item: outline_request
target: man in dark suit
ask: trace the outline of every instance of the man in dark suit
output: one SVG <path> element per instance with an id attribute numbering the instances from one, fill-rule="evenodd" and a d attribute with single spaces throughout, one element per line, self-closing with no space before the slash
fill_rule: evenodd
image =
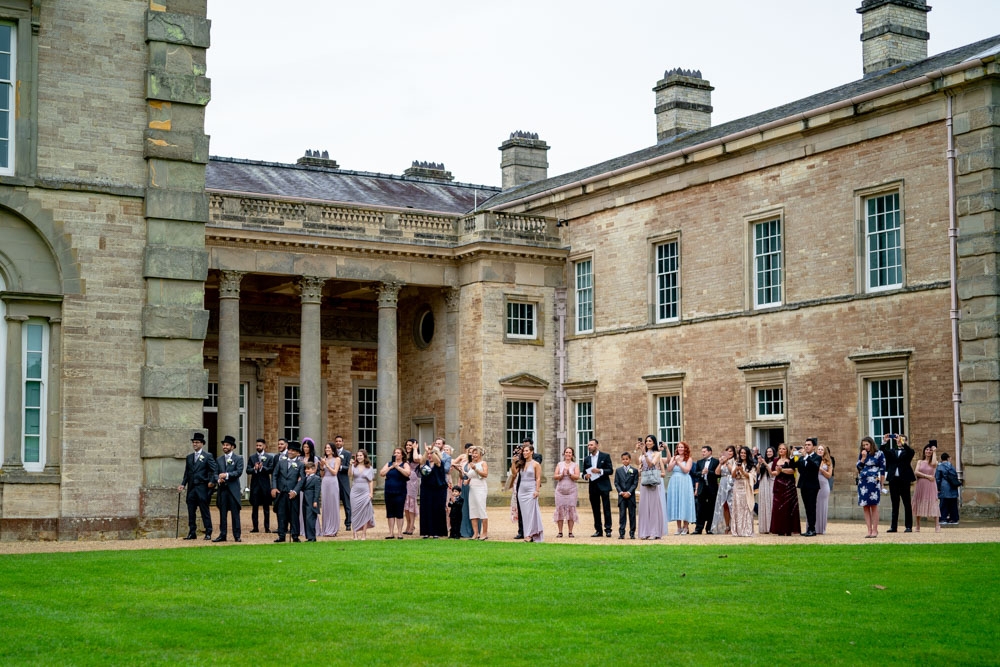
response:
<path id="1" fill-rule="evenodd" d="M 897 532 L 898 524 L 899 506 L 902 501 L 905 514 L 905 532 L 912 532 L 912 525 L 911 486 L 916 480 L 911 464 L 915 452 L 908 444 L 905 437 L 894 434 L 885 434 L 881 448 L 886 460 L 886 478 L 888 482 L 892 506 L 891 522 L 890 529 L 885 532 L 893 533 Z"/>
<path id="2" fill-rule="evenodd" d="M 701 448 L 702 458 L 696 462 L 691 472 L 696 503 L 696 521 L 695 534 L 701 534 L 703 530 L 711 535 L 715 503 L 718 491 L 718 478 L 715 474 L 719 464 L 719 460 L 713 457 L 713 451 L 711 447 L 706 445 Z"/>
<path id="3" fill-rule="evenodd" d="M 316 521 L 319 509 L 319 500 L 321 485 L 320 479 L 316 472 L 316 464 L 311 461 L 305 464 L 305 471 L 306 475 L 302 489 L 304 530 L 307 542 L 316 542 Z"/>
<path id="4" fill-rule="evenodd" d="M 820 466 L 822 462 L 820 456 L 814 452 L 817 442 L 817 438 L 806 438 L 804 445 L 804 453 L 796 453 L 793 457 L 794 465 L 799 474 L 798 487 L 800 491 L 807 518 L 807 531 L 802 535 L 808 537 L 815 536 L 816 510 L 819 487 L 818 475 Z"/>
<path id="5" fill-rule="evenodd" d="M 599 537 L 603 534 L 607 537 L 611 536 L 612 527 L 610 498 L 613 470 L 610 455 L 599 450 L 599 442 L 595 439 L 591 439 L 588 444 L 588 455 L 582 463 L 589 482 L 589 496 L 594 516 L 595 533 L 591 537 Z M 603 506 L 604 523 L 602 527 L 600 510 Z"/>
<path id="6" fill-rule="evenodd" d="M 256 453 L 251 455 L 247 471 L 250 478 L 249 487 L 250 491 L 249 495 L 252 508 L 252 521 L 253 527 L 251 533 L 259 533 L 258 514 L 258 508 L 263 508 L 264 528 L 265 533 L 270 533 L 271 499 L 271 477 L 277 456 L 265 452 L 266 442 L 262 437 L 256 440 Z"/>
<path id="7" fill-rule="evenodd" d="M 332 445 L 334 452 L 341 460 L 341 466 L 338 473 L 338 478 L 340 501 L 344 506 L 345 529 L 350 530 L 352 523 L 351 498 L 350 497 L 351 486 L 348 474 L 351 463 L 352 452 L 348 450 L 344 447 L 344 440 L 342 436 L 338 435 L 334 438 Z"/>
<path id="8" fill-rule="evenodd" d="M 205 539 L 210 541 L 213 528 L 209 507 L 209 502 L 216 479 L 216 462 L 214 457 L 204 449 L 205 437 L 203 433 L 195 433 L 191 441 L 193 452 L 186 457 L 184 475 L 178 490 L 180 492 L 187 488 L 186 500 L 188 511 L 189 532 L 184 539 L 189 540 L 196 539 L 196 511 L 200 510 L 205 532 Z"/>
<path id="9" fill-rule="evenodd" d="M 236 444 L 235 437 L 226 434 L 222 443 L 223 453 L 217 458 L 218 484 L 217 506 L 220 513 L 220 533 L 212 542 L 225 542 L 227 538 L 228 518 L 232 517 L 233 537 L 236 542 L 241 542 L 241 525 L 240 520 L 241 498 L 241 479 L 244 469 L 244 461 L 242 456 L 234 452 Z"/>
<path id="10" fill-rule="evenodd" d="M 290 531 L 292 542 L 299 542 L 298 496 L 304 480 L 304 471 L 298 455 L 301 450 L 299 443 L 291 440 L 288 444 L 288 452 L 287 457 L 278 461 L 272 479 L 272 496 L 276 501 L 276 508 L 278 523 L 276 543 L 284 542 L 286 533 Z"/>
<path id="11" fill-rule="evenodd" d="M 635 539 L 636 519 L 636 501 L 634 495 L 638 484 L 639 476 L 637 470 L 631 466 L 631 455 L 627 452 L 622 452 L 621 457 L 622 466 L 615 470 L 614 485 L 618 495 L 619 519 L 619 539 L 624 539 L 626 527 L 626 518 L 628 521 L 630 539 Z"/>

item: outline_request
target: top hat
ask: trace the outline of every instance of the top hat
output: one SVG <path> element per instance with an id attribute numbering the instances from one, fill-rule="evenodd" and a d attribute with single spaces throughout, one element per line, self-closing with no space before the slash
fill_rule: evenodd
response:
<path id="1" fill-rule="evenodd" d="M 293 451 L 301 452 L 302 450 L 300 443 L 293 440 L 288 442 L 287 449 Z"/>
<path id="2" fill-rule="evenodd" d="M 227 444 L 227 443 L 232 445 L 235 447 L 237 444 L 235 439 L 234 436 L 230 435 L 225 435 L 222 441 L 222 444 Z"/>
<path id="3" fill-rule="evenodd" d="M 198 441 L 196 442 L 201 442 L 202 444 L 206 443 L 204 434 L 195 432 L 191 440 L 193 442 Z"/>
<path id="4" fill-rule="evenodd" d="M 928 442 L 927 446 L 936 447 L 937 447 L 938 444 L 936 439 L 930 439 Z"/>

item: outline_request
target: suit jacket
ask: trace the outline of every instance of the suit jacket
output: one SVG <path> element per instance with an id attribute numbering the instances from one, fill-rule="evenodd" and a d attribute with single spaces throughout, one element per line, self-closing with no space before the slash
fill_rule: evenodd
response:
<path id="1" fill-rule="evenodd" d="M 228 473 L 229 475 L 226 481 L 219 483 L 218 489 L 219 493 L 217 502 L 222 503 L 222 494 L 227 493 L 237 502 L 240 502 L 241 495 L 240 480 L 244 470 L 244 461 L 242 456 L 234 452 L 231 455 L 231 462 L 227 465 L 225 454 L 219 455 L 216 461 L 217 467 L 217 474 Z"/>
<path id="2" fill-rule="evenodd" d="M 344 447 L 338 455 L 341 460 L 341 466 L 338 472 L 338 483 L 341 489 L 345 488 L 349 490 L 351 488 L 348 474 L 351 464 L 352 453 Z"/>
<path id="3" fill-rule="evenodd" d="M 304 507 L 312 508 L 314 502 L 318 502 L 321 486 L 321 481 L 318 474 L 314 474 L 310 476 L 308 474 L 303 482 L 302 491 Z M 315 508 L 313 511 L 317 511 Z"/>
<path id="4" fill-rule="evenodd" d="M 891 446 L 891 441 L 883 444 L 880 448 L 884 455 L 886 460 L 886 482 L 895 482 L 913 483 L 917 480 L 911 466 L 912 459 L 914 458 L 914 450 L 907 444 L 901 449 Z"/>
<path id="5" fill-rule="evenodd" d="M 288 493 L 294 491 L 298 494 L 301 490 L 305 474 L 303 465 L 300 459 L 296 458 L 287 458 L 279 461 L 272 477 L 272 490 L 276 489 L 281 494 Z"/>
<path id="6" fill-rule="evenodd" d="M 710 497 L 717 494 L 719 479 L 716 473 L 719 464 L 719 460 L 713 456 L 706 459 L 701 459 L 695 462 L 691 474 L 695 487 L 697 497 Z M 708 473 L 703 476 L 703 471 L 707 468 Z"/>
<path id="7" fill-rule="evenodd" d="M 193 492 L 205 499 L 210 498 L 211 490 L 207 484 L 216 482 L 217 472 L 216 459 L 204 448 L 197 454 L 193 451 L 187 455 L 182 485 L 186 486 L 189 493 Z"/>
<path id="8" fill-rule="evenodd" d="M 818 474 L 822 459 L 819 455 L 814 452 L 812 454 L 802 455 L 796 463 L 795 461 L 795 467 L 799 474 L 799 479 L 797 485 L 798 489 L 820 489 Z"/>
<path id="9" fill-rule="evenodd" d="M 629 499 L 634 499 L 634 495 L 639 481 L 639 475 L 637 469 L 631 466 L 627 467 L 623 465 L 615 471 L 614 480 L 614 486 L 619 495 L 626 492 L 632 494 Z"/>
<path id="10" fill-rule="evenodd" d="M 277 459 L 277 455 L 265 452 L 261 454 L 254 453 L 250 458 L 247 470 L 250 480 L 248 485 L 251 490 L 251 494 L 262 491 L 268 493 L 271 491 L 271 476 Z M 254 469 L 258 462 L 262 463 L 261 469 L 258 473 Z"/>
<path id="11" fill-rule="evenodd" d="M 599 451 L 597 457 L 597 467 L 602 470 L 604 474 L 596 480 L 589 480 L 589 471 L 592 466 L 591 462 L 592 458 L 588 451 L 581 463 L 581 469 L 588 477 L 589 484 L 602 492 L 610 492 L 612 484 L 612 477 L 614 473 L 609 453 Z"/>

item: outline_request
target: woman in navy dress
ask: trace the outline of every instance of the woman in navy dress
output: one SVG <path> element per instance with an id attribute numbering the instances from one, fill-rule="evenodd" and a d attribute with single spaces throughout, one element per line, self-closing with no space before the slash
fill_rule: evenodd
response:
<path id="1" fill-rule="evenodd" d="M 389 533 L 385 539 L 403 539 L 403 530 L 404 508 L 407 492 L 407 485 L 411 472 L 409 465 L 406 461 L 403 449 L 398 447 L 393 450 L 392 459 L 383 466 L 378 475 L 385 478 L 384 495 Z"/>
<path id="2" fill-rule="evenodd" d="M 878 508 L 882 488 L 886 472 L 885 456 L 876 446 L 874 440 L 866 435 L 861 442 L 857 465 L 858 475 L 857 480 L 859 504 L 863 509 L 868 533 L 865 538 L 877 538 L 879 517 Z"/>

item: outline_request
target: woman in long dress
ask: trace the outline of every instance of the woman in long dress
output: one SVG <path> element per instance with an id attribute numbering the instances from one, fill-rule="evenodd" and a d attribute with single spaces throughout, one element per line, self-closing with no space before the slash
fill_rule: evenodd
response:
<path id="1" fill-rule="evenodd" d="M 821 462 L 818 477 L 820 488 L 817 497 L 815 532 L 819 534 L 825 534 L 828 520 L 828 513 L 832 479 L 834 472 L 834 464 L 831 456 L 824 445 L 819 445 L 815 451 L 821 458 Z"/>
<path id="2" fill-rule="evenodd" d="M 555 511 L 554 518 L 558 527 L 557 538 L 562 538 L 564 520 L 568 525 L 568 534 L 570 538 L 574 537 L 573 531 L 574 523 L 578 521 L 577 503 L 578 499 L 578 491 L 576 482 L 580 479 L 580 471 L 575 459 L 575 453 L 572 447 L 566 447 L 563 452 L 563 460 L 558 463 L 553 476 L 556 481 L 555 494 Z"/>
<path id="3" fill-rule="evenodd" d="M 693 482 L 690 474 L 694 461 L 691 455 L 689 445 L 682 440 L 676 447 L 675 455 L 666 463 L 665 468 L 671 471 L 667 489 L 667 521 L 676 521 L 676 535 L 688 535 L 690 524 L 696 522 L 696 510 L 694 496 Z"/>
<path id="4" fill-rule="evenodd" d="M 413 535 L 414 533 L 416 519 L 419 514 L 418 498 L 420 483 L 420 477 L 418 469 L 422 461 L 419 455 L 418 443 L 416 439 L 408 439 L 404 446 L 406 460 L 412 473 L 407 480 L 406 491 L 406 497 L 404 501 L 404 508 L 405 526 L 402 535 Z"/>
<path id="5" fill-rule="evenodd" d="M 788 455 L 788 449 L 784 442 L 778 445 L 777 458 L 772 462 L 771 471 L 773 481 L 773 499 L 770 531 L 775 534 L 788 536 L 801 533 L 801 521 L 798 502 L 798 496 L 795 484 L 795 472 L 794 465 Z"/>
<path id="6" fill-rule="evenodd" d="M 731 521 L 731 535 L 739 537 L 753 537 L 753 515 L 754 497 L 753 488 L 756 477 L 755 468 L 750 449 L 744 446 L 739 449 L 737 458 L 728 462 L 732 484 Z"/>
<path id="7" fill-rule="evenodd" d="M 332 445 L 328 443 L 324 449 L 324 457 L 320 460 L 322 478 L 321 487 L 321 522 L 320 529 L 317 534 L 324 537 L 333 537 L 338 534 L 340 521 L 339 500 L 340 493 L 339 488 L 338 475 L 341 465 L 341 460 L 334 451 Z"/>
<path id="8" fill-rule="evenodd" d="M 664 469 L 656 436 L 648 435 L 643 444 L 643 451 L 640 456 L 640 479 L 641 487 L 637 517 L 638 531 L 639 538 L 644 540 L 659 539 L 663 536 L 666 523 L 663 503 L 661 499 L 662 493 L 661 486 Z M 638 444 L 635 449 L 640 449 Z"/>
<path id="9" fill-rule="evenodd" d="M 360 531 L 362 540 L 366 539 L 368 528 L 375 526 L 374 513 L 372 501 L 374 492 L 374 478 L 375 474 L 366 450 L 360 449 L 354 456 L 354 461 L 351 467 L 352 483 L 351 491 L 352 525 L 353 538 L 358 540 L 358 532 Z"/>
<path id="10" fill-rule="evenodd" d="M 425 451 L 422 464 L 418 470 L 421 477 L 420 488 L 420 532 L 423 539 L 444 537 L 448 537 L 447 518 L 447 474 L 444 469 L 440 448 L 433 446 Z"/>
<path id="11" fill-rule="evenodd" d="M 759 482 L 758 495 L 758 515 L 759 533 L 766 534 L 770 532 L 771 512 L 773 500 L 773 481 L 770 471 L 770 465 L 773 461 L 775 456 L 774 448 L 770 446 L 766 448 L 764 456 L 758 459 L 758 478 Z"/>
<path id="12" fill-rule="evenodd" d="M 387 521 L 389 529 L 389 535 L 384 539 L 402 539 L 405 497 L 408 480 L 412 475 L 409 465 L 405 460 L 405 454 L 402 448 L 393 449 L 391 460 L 384 464 L 378 474 L 385 479 L 384 493 Z"/>
<path id="13" fill-rule="evenodd" d="M 541 514 L 538 498 L 539 493 L 538 484 L 541 478 L 541 467 L 533 458 L 534 446 L 530 444 L 525 444 L 522 449 L 522 455 L 524 462 L 518 494 L 518 498 L 522 519 L 524 542 L 543 542 L 543 530 Z"/>
<path id="14" fill-rule="evenodd" d="M 473 539 L 482 540 L 488 540 L 488 518 L 486 502 L 488 493 L 487 480 L 489 471 L 487 462 L 483 460 L 484 450 L 477 445 L 469 449 L 468 473 L 469 477 L 468 494 L 469 516 L 473 532 Z"/>
<path id="15" fill-rule="evenodd" d="M 940 510 L 937 498 L 937 488 L 935 480 L 935 474 L 938 463 L 936 453 L 936 445 L 929 444 L 924 447 L 922 459 L 918 462 L 915 470 L 916 484 L 912 500 L 913 515 L 916 520 L 916 531 L 920 532 L 920 521 L 921 517 L 935 518 L 935 532 L 940 532 Z"/>
<path id="16" fill-rule="evenodd" d="M 726 464 L 732 462 L 736 455 L 735 447 L 731 445 L 726 447 L 720 458 L 720 462 L 716 469 L 716 474 L 719 478 L 718 487 L 712 524 L 712 533 L 717 534 L 730 534 L 732 491 L 732 480 L 731 476 L 732 466 Z"/>
<path id="17" fill-rule="evenodd" d="M 875 538 L 878 534 L 878 522 L 879 518 L 878 507 L 886 472 L 886 467 L 884 454 L 878 450 L 873 439 L 866 435 L 861 441 L 857 466 L 858 474 L 857 481 L 859 504 L 863 509 L 866 525 L 868 532 L 865 538 Z"/>
<path id="18" fill-rule="evenodd" d="M 524 466 L 524 460 L 522 456 L 522 449 L 521 445 L 516 445 L 512 451 L 511 456 L 511 464 L 506 483 L 505 490 L 512 491 L 510 505 L 510 518 L 512 523 L 520 527 L 515 539 L 523 539 L 523 530 L 521 526 L 517 491 L 519 487 L 520 474 Z"/>

